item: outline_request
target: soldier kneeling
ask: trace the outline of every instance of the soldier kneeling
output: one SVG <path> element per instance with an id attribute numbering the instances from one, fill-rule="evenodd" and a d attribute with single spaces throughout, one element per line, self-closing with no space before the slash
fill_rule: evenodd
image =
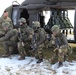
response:
<path id="1" fill-rule="evenodd" d="M 63 64 L 63 60 L 64 62 L 67 58 L 68 54 L 68 49 L 72 48 L 68 45 L 68 42 L 66 36 L 62 33 L 60 31 L 60 27 L 57 25 L 55 25 L 51 28 L 52 34 L 53 39 L 51 40 L 53 40 L 52 43 L 55 44 L 54 54 L 52 58 L 51 59 L 51 63 L 55 63 L 52 61 L 57 60 L 59 62 L 58 67 L 62 66 Z"/>
<path id="2" fill-rule="evenodd" d="M 17 33 L 18 33 L 17 29 L 12 29 L 11 31 L 10 24 L 9 22 L 4 22 L 2 25 L 3 28 L 6 33 L 4 34 L 6 35 L 0 38 L 0 42 L 3 42 L 3 46 L 5 51 L 6 51 L 5 55 L 3 55 L 3 57 L 7 57 L 11 55 L 15 50 L 16 49 L 17 51 L 17 41 L 18 37 L 17 39 Z"/>

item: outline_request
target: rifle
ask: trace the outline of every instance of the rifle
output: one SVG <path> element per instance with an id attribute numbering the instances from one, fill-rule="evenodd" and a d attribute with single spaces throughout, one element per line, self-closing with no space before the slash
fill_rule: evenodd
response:
<path id="1" fill-rule="evenodd" d="M 36 39 L 36 37 L 34 33 L 32 40 L 32 43 L 31 47 L 33 50 L 37 50 Z"/>
<path id="2" fill-rule="evenodd" d="M 55 47 L 54 52 L 59 49 L 60 45 L 60 40 L 61 39 L 57 38 L 55 40 L 55 45 L 56 49 Z"/>
<path id="3" fill-rule="evenodd" d="M 21 45 L 24 46 L 24 43 L 22 37 L 23 39 L 22 34 L 20 28 L 18 28 L 18 35 Z"/>

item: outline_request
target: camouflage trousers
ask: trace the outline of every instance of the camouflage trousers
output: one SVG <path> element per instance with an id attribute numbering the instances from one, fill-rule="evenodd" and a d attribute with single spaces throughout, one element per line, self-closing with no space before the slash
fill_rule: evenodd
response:
<path id="1" fill-rule="evenodd" d="M 15 42 L 11 41 L 5 41 L 4 43 L 3 41 L 3 45 L 5 52 L 5 54 L 9 54 L 18 53 L 17 46 L 17 44 Z"/>
<path id="2" fill-rule="evenodd" d="M 21 42 L 18 42 L 18 50 L 21 55 L 25 56 L 29 56 L 33 55 L 32 50 L 30 50 L 30 44 L 28 43 L 24 43 L 24 45 L 23 47 Z"/>
<path id="3" fill-rule="evenodd" d="M 55 46 L 55 44 L 53 44 L 54 40 L 45 40 L 44 44 L 46 49 L 50 48 Z"/>
<path id="4" fill-rule="evenodd" d="M 45 40 L 44 44 L 46 49 L 49 47 L 49 41 L 47 40 Z"/>
<path id="5" fill-rule="evenodd" d="M 56 63 L 57 61 L 62 62 L 68 59 L 68 46 L 64 45 L 66 46 L 60 46 L 60 48 L 55 48 L 54 50 L 54 54 L 51 59 L 51 63 Z"/>
<path id="6" fill-rule="evenodd" d="M 38 46 L 37 50 L 35 50 L 35 58 L 39 59 L 43 59 L 43 50 L 44 44 L 42 44 Z"/>

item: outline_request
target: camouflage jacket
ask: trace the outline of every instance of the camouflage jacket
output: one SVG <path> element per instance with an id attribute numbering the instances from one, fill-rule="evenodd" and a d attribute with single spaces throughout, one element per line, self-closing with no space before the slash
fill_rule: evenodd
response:
<path id="1" fill-rule="evenodd" d="M 60 46 L 64 45 L 68 45 L 68 42 L 66 37 L 63 33 L 59 33 L 55 38 L 55 44 L 58 44 Z"/>
<path id="2" fill-rule="evenodd" d="M 43 28 L 39 28 L 37 32 L 35 32 L 36 40 L 36 42 L 37 46 L 42 45 L 40 44 L 44 43 L 46 34 L 45 35 L 45 30 Z"/>
<path id="3" fill-rule="evenodd" d="M 22 35 L 22 39 L 25 41 L 29 39 L 29 35 L 32 34 L 33 35 L 34 34 L 34 30 L 27 25 L 24 25 L 20 27 L 21 35 Z M 20 37 L 19 36 L 19 38 L 20 38 Z"/>
<path id="4" fill-rule="evenodd" d="M 5 34 L 6 35 L 0 38 L 0 42 L 8 41 L 12 41 L 16 42 L 17 40 L 17 36 L 18 32 L 17 29 L 14 29 L 9 31 Z"/>
<path id="5" fill-rule="evenodd" d="M 57 43 L 58 43 L 59 47 L 59 48 L 64 49 L 66 49 L 67 47 L 68 53 L 68 54 L 72 54 L 72 48 L 68 43 L 67 38 L 63 33 L 59 33 L 56 37 L 55 41 L 58 41 L 54 43 L 56 44 Z M 57 46 L 58 45 L 56 45 L 56 46 Z"/>
<path id="6" fill-rule="evenodd" d="M 2 26 L 2 23 L 7 22 L 11 23 L 10 24 L 10 29 L 14 28 L 13 27 L 11 19 L 8 17 L 6 19 L 3 17 L 1 17 L 0 20 L 0 33 L 5 31 L 3 30 Z"/>

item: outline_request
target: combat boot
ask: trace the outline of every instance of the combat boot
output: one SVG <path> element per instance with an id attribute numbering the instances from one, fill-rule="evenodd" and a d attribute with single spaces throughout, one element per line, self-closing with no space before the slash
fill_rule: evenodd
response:
<path id="1" fill-rule="evenodd" d="M 22 54 L 18 60 L 24 60 L 25 58 L 24 54 L 23 56 Z"/>
<path id="2" fill-rule="evenodd" d="M 43 59 L 37 59 L 39 60 L 35 63 L 39 63 L 43 62 Z"/>
<path id="3" fill-rule="evenodd" d="M 60 62 L 59 61 L 58 68 L 63 66 L 63 64 L 64 63 Z"/>
<path id="4" fill-rule="evenodd" d="M 39 59 L 39 57 L 37 56 L 34 57 L 37 59 Z"/>
<path id="5" fill-rule="evenodd" d="M 64 61 L 66 61 L 66 55 L 64 55 Z"/>

